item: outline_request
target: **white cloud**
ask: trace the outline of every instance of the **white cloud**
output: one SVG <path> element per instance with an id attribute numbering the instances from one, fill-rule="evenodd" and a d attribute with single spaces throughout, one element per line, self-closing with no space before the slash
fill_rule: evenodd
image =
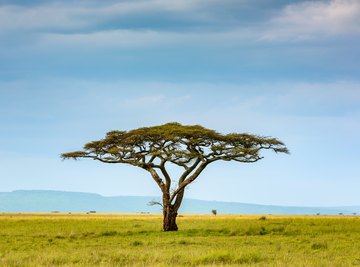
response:
<path id="1" fill-rule="evenodd" d="M 116 20 L 122 19 L 126 21 L 136 15 L 143 14 L 148 15 L 161 13 L 179 15 L 179 21 L 195 20 L 204 22 L 213 20 L 206 7 L 218 1 L 192 0 L 179 1 L 171 0 L 147 0 L 145 1 L 124 1 L 117 3 L 104 4 L 100 2 L 96 4 L 80 3 L 69 5 L 65 3 L 49 4 L 29 7 L 17 6 L 0 6 L 0 32 L 8 40 L 25 36 L 27 42 L 19 41 L 19 45 L 31 47 L 35 42 L 42 49 L 46 47 L 73 47 L 90 48 L 114 46 L 119 47 L 140 47 L 164 44 L 206 44 L 215 45 L 220 43 L 229 44 L 244 39 L 250 32 L 231 28 L 221 30 L 215 29 L 204 31 L 200 29 L 189 31 L 180 31 L 171 28 L 155 29 L 147 28 L 145 23 L 141 30 L 119 25 L 117 29 L 108 30 L 101 25 L 108 23 L 112 24 Z M 164 25 L 168 22 L 164 21 Z"/>
<path id="2" fill-rule="evenodd" d="M 110 46 L 121 47 L 141 47 L 162 44 L 180 43 L 185 38 L 182 38 L 182 34 L 167 32 L 161 32 L 149 30 L 112 30 L 108 31 L 101 31 L 89 33 L 67 34 L 43 34 L 40 42 L 41 44 L 49 47 L 58 46 L 62 47 L 66 46 L 73 47 L 106 47 Z"/>
<path id="3" fill-rule="evenodd" d="M 80 17 L 86 10 L 77 6 L 69 7 L 61 5 L 48 5 L 44 6 L 39 6 L 28 8 L 29 7 L 11 6 L 0 6 L 0 19 L 1 31 L 20 31 L 29 30 L 50 29 L 54 30 L 59 29 L 78 29 L 89 25 L 89 21 L 85 20 Z"/>
<path id="4" fill-rule="evenodd" d="M 235 21 L 223 27 L 212 27 L 204 30 L 205 25 L 211 25 L 219 19 L 212 16 L 218 0 L 186 0 L 182 1 L 170 0 L 142 0 L 140 1 L 123 1 L 115 3 L 89 2 L 81 2 L 71 5 L 64 3 L 48 4 L 29 7 L 10 5 L 0 6 L 0 33 L 9 33 L 10 39 L 14 36 L 28 36 L 26 45 L 30 45 L 35 41 L 51 47 L 57 44 L 61 46 L 101 47 L 105 46 L 134 47 L 139 47 L 163 44 L 179 44 L 234 45 L 255 40 L 272 41 L 305 40 L 322 37 L 360 34 L 360 1 L 354 0 L 308 1 L 286 6 L 274 17 L 267 21 L 260 20 L 257 24 L 249 24 L 245 26 Z M 194 28 L 191 30 L 179 31 L 174 28 L 151 29 L 151 25 L 147 30 L 145 23 L 142 31 L 120 26 L 114 30 L 109 30 L 100 26 L 122 19 L 126 21 L 142 14 L 148 15 L 160 13 L 178 15 L 179 21 L 187 22 L 192 21 Z M 227 1 L 224 5 L 230 7 L 236 3 Z M 199 26 L 196 22 L 203 21 Z"/>
<path id="5" fill-rule="evenodd" d="M 123 47 L 138 48 L 165 45 L 197 46 L 202 47 L 206 45 L 206 47 L 222 46 L 229 47 L 236 46 L 243 43 L 250 38 L 255 39 L 254 33 L 249 30 L 243 29 L 238 29 L 226 31 L 186 32 L 147 30 L 136 30 L 121 29 L 117 30 L 110 30 L 96 31 L 88 33 L 79 33 L 69 34 L 57 33 L 41 34 L 35 43 L 42 51 L 45 47 L 50 49 L 59 48 L 75 48 L 88 49 L 102 47 L 125 48 Z"/>
<path id="6" fill-rule="evenodd" d="M 0 6 L 0 19 L 1 31 L 12 30 L 38 30 L 47 29 L 50 31 L 60 29 L 64 30 L 69 29 L 75 30 L 85 28 L 89 26 L 93 26 L 99 23 L 123 16 L 139 13 L 160 12 L 158 11 L 169 12 L 182 12 L 189 11 L 202 4 L 207 2 L 203 0 L 185 0 L 181 1 L 171 0 L 146 0 L 142 1 L 125 1 L 117 3 L 106 4 L 99 2 L 98 4 L 84 3 L 78 3 L 69 5 L 65 3 L 48 4 L 44 5 L 28 7 L 10 5 Z"/>
<path id="7" fill-rule="evenodd" d="M 268 29 L 266 29 L 261 38 L 263 40 L 304 40 L 322 37 L 353 34 L 360 34 L 360 1 L 354 0 L 332 0 L 330 1 L 310 1 L 286 6 L 277 16 L 271 19 Z"/>

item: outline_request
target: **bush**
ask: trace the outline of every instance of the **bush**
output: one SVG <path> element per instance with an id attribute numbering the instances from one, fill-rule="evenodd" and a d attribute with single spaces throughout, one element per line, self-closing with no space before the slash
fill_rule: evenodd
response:
<path id="1" fill-rule="evenodd" d="M 328 247 L 326 243 L 313 243 L 311 247 L 311 248 L 315 250 L 322 249 L 327 249 Z"/>

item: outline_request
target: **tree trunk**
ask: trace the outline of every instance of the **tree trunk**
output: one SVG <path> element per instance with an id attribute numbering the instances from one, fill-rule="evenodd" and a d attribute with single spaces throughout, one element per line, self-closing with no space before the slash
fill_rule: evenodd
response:
<path id="1" fill-rule="evenodd" d="M 172 209 L 174 208 L 170 205 L 164 205 L 163 210 L 163 217 L 164 215 L 163 222 L 163 231 L 177 231 L 178 229 L 176 222 L 177 213 L 178 212 Z"/>

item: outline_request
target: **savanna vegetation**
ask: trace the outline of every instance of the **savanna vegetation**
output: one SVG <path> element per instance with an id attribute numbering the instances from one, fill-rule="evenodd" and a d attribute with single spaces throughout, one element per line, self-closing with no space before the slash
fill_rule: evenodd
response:
<path id="1" fill-rule="evenodd" d="M 61 214 L 0 214 L 0 266 L 215 266 L 360 266 L 360 218 L 347 216 L 266 216 L 184 215 L 177 218 L 181 230 L 174 232 L 162 232 L 159 226 L 162 220 L 162 215 Z"/>
<path id="2" fill-rule="evenodd" d="M 183 200 L 185 190 L 188 185 L 195 181 L 208 165 L 218 161 L 232 161 L 244 163 L 254 163 L 264 158 L 259 154 L 263 150 L 269 150 L 278 153 L 290 153 L 284 143 L 274 138 L 267 137 L 244 133 L 233 133 L 225 135 L 199 125 L 184 126 L 178 123 L 169 123 L 159 126 L 145 127 L 128 131 L 109 131 L 103 139 L 90 142 L 84 145 L 83 150 L 61 154 L 62 159 L 74 159 L 87 158 L 110 164 L 127 164 L 141 168 L 149 173 L 158 186 L 162 193 L 162 203 L 154 203 L 162 206 L 163 212 L 163 231 L 177 231 L 178 227 L 176 222 L 177 214 Z M 180 177 L 173 177 L 168 170 L 169 164 L 183 169 Z"/>

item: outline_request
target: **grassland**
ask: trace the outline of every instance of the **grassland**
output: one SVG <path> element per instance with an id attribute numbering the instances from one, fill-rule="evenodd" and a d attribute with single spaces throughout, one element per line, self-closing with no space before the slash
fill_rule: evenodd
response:
<path id="1" fill-rule="evenodd" d="M 284 216 L 235 216 L 186 215 L 178 218 L 179 232 L 161 232 L 161 216 L 154 215 L 68 214 L 0 214 L 0 266 L 216 266 L 360 266 L 360 217 Z"/>

